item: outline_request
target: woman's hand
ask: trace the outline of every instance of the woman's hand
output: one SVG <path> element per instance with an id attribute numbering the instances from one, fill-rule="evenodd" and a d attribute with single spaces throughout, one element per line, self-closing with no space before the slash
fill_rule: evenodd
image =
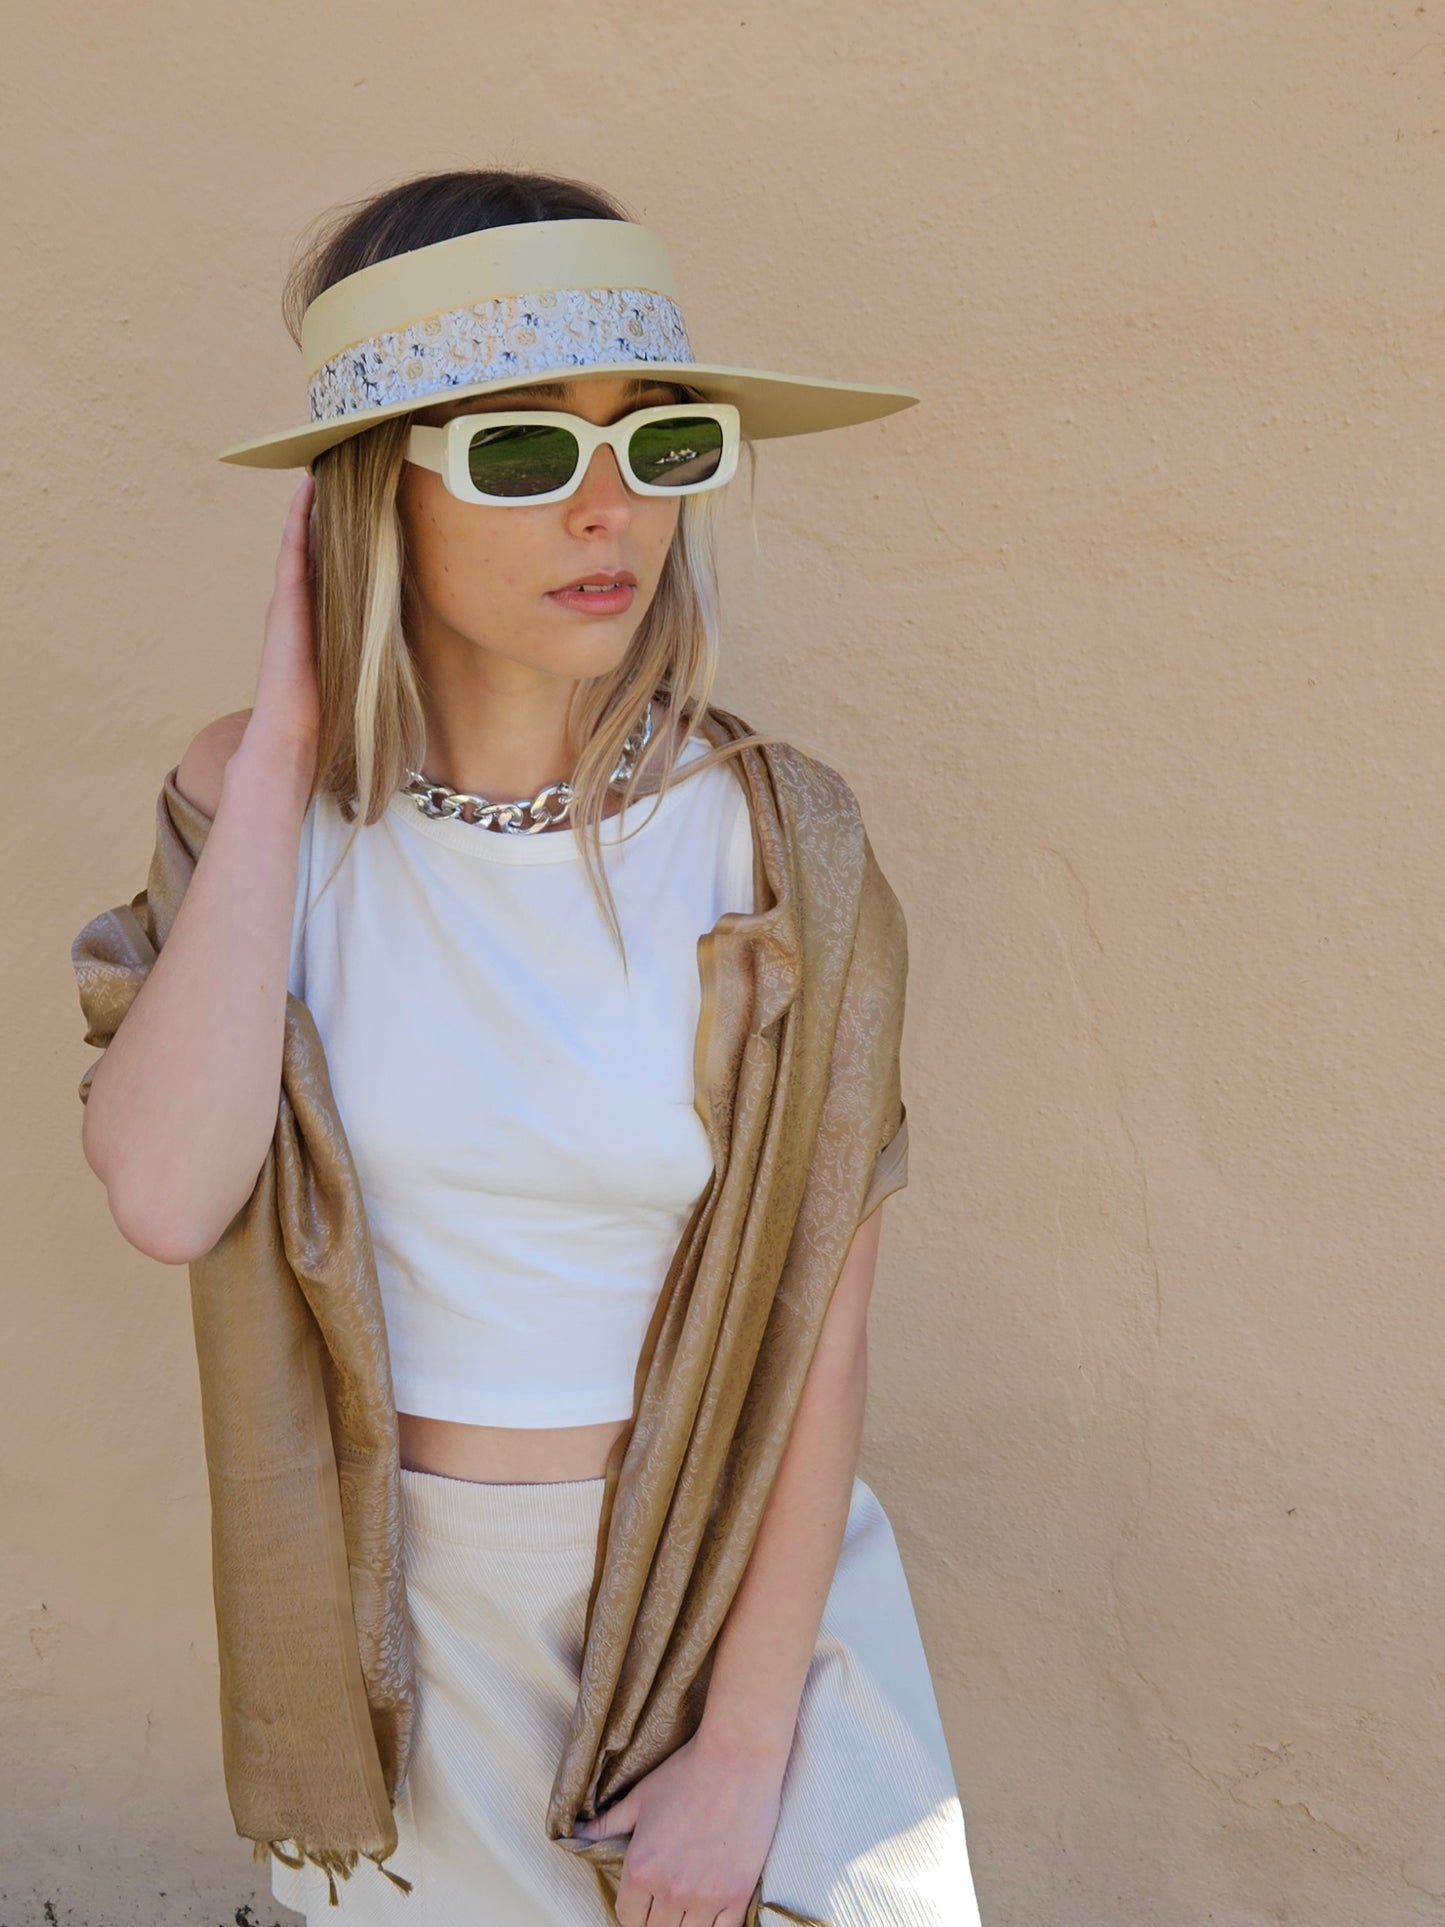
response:
<path id="1" fill-rule="evenodd" d="M 630 1834 L 615 1908 L 620 1927 L 683 1927 L 729 1927 L 741 1927 L 777 1826 L 786 1758 L 773 1753 L 745 1756 L 717 1749 L 700 1730 L 595 1820 L 577 1823 L 573 1836 L 594 1839 Z"/>
<path id="2" fill-rule="evenodd" d="M 314 758 L 319 742 L 320 706 L 316 653 L 312 528 L 315 481 L 308 472 L 293 495 L 277 558 L 274 589 L 266 614 L 264 641 L 254 702 L 246 734 L 253 742 L 264 739 L 269 746 L 281 745 Z"/>

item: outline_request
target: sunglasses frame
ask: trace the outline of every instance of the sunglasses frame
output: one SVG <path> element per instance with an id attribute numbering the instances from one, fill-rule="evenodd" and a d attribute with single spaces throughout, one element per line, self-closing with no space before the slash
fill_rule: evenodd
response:
<path id="1" fill-rule="evenodd" d="M 489 506 L 523 507 L 541 505 L 565 499 L 577 491 L 598 446 L 610 445 L 627 488 L 640 495 L 680 497 L 724 486 L 736 472 L 740 440 L 740 409 L 734 404 L 719 402 L 678 402 L 635 409 L 611 424 L 599 425 L 566 410 L 482 411 L 458 414 L 442 426 L 414 424 L 405 445 L 406 459 L 440 474 L 448 491 L 461 500 Z M 494 496 L 479 490 L 472 481 L 466 453 L 472 436 L 480 425 L 533 424 L 567 427 L 576 437 L 580 453 L 573 476 L 560 489 L 519 496 Z M 718 469 L 702 481 L 669 486 L 646 483 L 633 472 L 626 447 L 634 431 L 649 420 L 680 417 L 717 422 L 724 433 Z"/>

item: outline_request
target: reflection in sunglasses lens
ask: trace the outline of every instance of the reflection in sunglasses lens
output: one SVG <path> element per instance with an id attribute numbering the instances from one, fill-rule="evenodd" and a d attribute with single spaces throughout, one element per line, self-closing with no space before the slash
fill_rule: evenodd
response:
<path id="1" fill-rule="evenodd" d="M 638 479 L 658 487 L 680 486 L 705 480 L 717 472 L 723 452 L 723 429 L 713 418 L 658 419 L 640 426 L 629 439 L 629 458 Z"/>
<path id="2" fill-rule="evenodd" d="M 492 496 L 519 498 L 547 493 L 565 485 L 572 478 L 578 459 L 578 442 L 570 430 L 541 424 L 513 424 L 477 432 L 468 444 L 468 470 L 474 486 Z"/>

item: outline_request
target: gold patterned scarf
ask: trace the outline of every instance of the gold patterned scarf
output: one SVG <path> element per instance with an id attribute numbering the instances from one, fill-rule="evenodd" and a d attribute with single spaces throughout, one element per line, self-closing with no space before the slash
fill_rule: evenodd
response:
<path id="1" fill-rule="evenodd" d="M 673 1257 L 638 1357 L 632 1418 L 608 1458 L 578 1693 L 544 1818 L 547 1837 L 590 1862 L 614 1917 L 627 1840 L 571 1838 L 577 1820 L 597 1816 L 694 1734 L 702 1716 L 714 1644 L 741 1580 L 791 1428 L 830 1298 L 859 1222 L 907 1179 L 907 1120 L 898 1077 L 908 953 L 903 913 L 873 854 L 854 794 L 838 772 L 789 744 L 771 743 L 737 753 L 754 826 L 756 910 L 727 912 L 697 944 L 703 1001 L 695 1048 L 696 1103 L 712 1142 L 716 1168 Z M 224 1777 L 235 1823 L 258 1857 L 321 1865 L 334 1885 L 364 1856 L 407 1892 L 410 1886 L 383 1864 L 398 1842 L 392 1806 L 406 1771 L 416 1709 L 404 1572 L 398 1434 L 382 1301 L 359 1184 L 312 1013 L 288 993 L 277 1129 L 252 1193 L 213 1249 L 189 1267 L 210 1493 Z M 171 770 L 156 803 L 157 840 L 144 890 L 85 924 L 71 948 L 88 1044 L 107 1046 L 165 942 L 212 821 L 180 793 Z M 751 733 L 740 717 L 710 705 L 696 724 L 712 745 Z M 745 1927 L 760 1927 L 763 1909 L 803 1924 L 811 1918 L 763 1897 L 758 1879 Z"/>

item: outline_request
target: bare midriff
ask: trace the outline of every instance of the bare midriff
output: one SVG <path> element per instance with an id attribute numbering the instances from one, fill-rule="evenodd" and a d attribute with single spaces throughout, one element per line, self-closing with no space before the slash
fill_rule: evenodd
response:
<path id="1" fill-rule="evenodd" d="M 562 1481 L 604 1477 L 609 1450 L 630 1419 L 558 1428 L 510 1428 L 463 1423 L 398 1412 L 401 1464 L 408 1469 L 486 1483 L 522 1483 Z"/>

